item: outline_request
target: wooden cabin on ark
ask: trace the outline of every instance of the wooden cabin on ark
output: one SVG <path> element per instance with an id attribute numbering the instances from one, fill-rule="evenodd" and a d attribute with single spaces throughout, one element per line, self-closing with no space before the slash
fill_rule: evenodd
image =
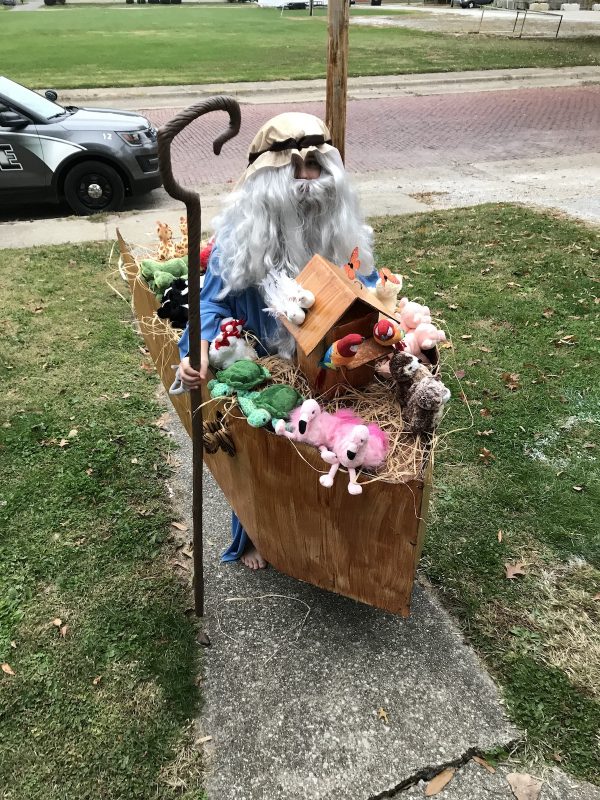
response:
<path id="1" fill-rule="evenodd" d="M 298 366 L 307 378 L 315 395 L 327 396 L 343 393 L 345 387 L 362 387 L 373 379 L 375 361 L 390 353 L 390 348 L 378 344 L 373 338 L 373 328 L 382 315 L 389 317 L 388 311 L 372 291 L 359 281 L 348 278 L 343 269 L 331 263 L 319 255 L 315 255 L 298 276 L 296 280 L 302 287 L 311 291 L 315 297 L 315 304 L 306 311 L 306 318 L 301 327 L 283 319 L 283 323 L 296 340 Z M 328 348 L 336 341 L 351 333 L 362 335 L 365 339 L 351 365 L 334 370 L 328 369 L 323 372 L 320 363 Z"/>

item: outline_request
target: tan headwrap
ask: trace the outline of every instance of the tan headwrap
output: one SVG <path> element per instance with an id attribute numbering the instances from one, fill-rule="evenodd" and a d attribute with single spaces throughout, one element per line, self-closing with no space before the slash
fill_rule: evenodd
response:
<path id="1" fill-rule="evenodd" d="M 280 167 L 291 163 L 295 157 L 305 160 L 308 154 L 316 150 L 322 153 L 337 150 L 332 146 L 330 132 L 324 123 L 314 115 L 298 112 L 286 112 L 272 118 L 261 127 L 251 143 L 248 155 L 249 164 L 238 183 L 238 188 L 253 174 L 260 169 L 267 167 Z"/>

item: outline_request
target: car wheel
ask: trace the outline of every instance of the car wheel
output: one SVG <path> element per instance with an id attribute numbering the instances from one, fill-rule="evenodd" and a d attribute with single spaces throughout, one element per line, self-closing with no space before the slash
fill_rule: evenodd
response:
<path id="1" fill-rule="evenodd" d="M 122 206 L 125 195 L 125 188 L 122 178 L 113 167 L 98 161 L 87 161 L 76 165 L 67 174 L 64 185 L 64 192 L 66 201 L 75 213 L 81 215 L 87 215 L 117 210 Z"/>

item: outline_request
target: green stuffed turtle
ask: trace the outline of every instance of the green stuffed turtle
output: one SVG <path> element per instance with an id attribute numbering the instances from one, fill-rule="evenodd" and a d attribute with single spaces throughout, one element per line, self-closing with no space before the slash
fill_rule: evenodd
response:
<path id="1" fill-rule="evenodd" d="M 160 299 L 166 290 L 176 279 L 181 278 L 187 279 L 188 273 L 188 269 L 187 258 L 175 258 L 164 262 L 159 262 L 152 259 L 145 259 L 140 262 L 141 267 L 140 272 L 150 288 L 157 296 Z"/>
<path id="2" fill-rule="evenodd" d="M 303 398 L 293 387 L 283 384 L 274 384 L 259 392 L 238 394 L 238 403 L 248 422 L 253 427 L 262 427 L 272 421 L 275 423 L 279 420 L 288 418 L 291 411 L 303 402 Z"/>
<path id="3" fill-rule="evenodd" d="M 253 361 L 245 359 L 236 362 L 229 367 L 216 373 L 216 379 L 209 381 L 208 388 L 212 398 L 228 396 L 235 394 L 246 393 L 268 380 L 271 376 L 267 369 Z"/>

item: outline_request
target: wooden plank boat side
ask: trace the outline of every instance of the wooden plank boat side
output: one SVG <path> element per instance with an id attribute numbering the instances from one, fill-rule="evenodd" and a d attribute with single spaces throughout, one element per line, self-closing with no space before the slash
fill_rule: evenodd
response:
<path id="1" fill-rule="evenodd" d="M 222 451 L 205 455 L 206 463 L 252 540 L 270 564 L 283 573 L 323 588 L 403 616 L 408 616 L 414 578 L 425 530 L 424 516 L 430 481 L 430 468 L 422 478 L 396 484 L 377 481 L 365 485 L 362 496 L 351 496 L 347 491 L 347 476 L 339 473 L 332 489 L 320 487 L 318 475 L 326 471 L 317 451 L 307 446 L 295 446 L 288 440 L 261 429 L 251 428 L 237 409 L 227 417 L 228 429 L 237 450 L 233 459 Z M 157 301 L 153 294 L 137 277 L 137 263 L 119 236 L 123 264 L 132 293 L 134 311 L 146 344 L 166 388 L 170 387 L 178 357 L 177 348 L 164 323 L 155 316 Z M 189 434 L 191 429 L 189 398 L 186 394 L 170 398 Z M 213 402 L 205 405 L 205 419 L 211 420 L 224 405 Z M 203 388 L 203 399 L 209 400 L 208 391 Z"/>

